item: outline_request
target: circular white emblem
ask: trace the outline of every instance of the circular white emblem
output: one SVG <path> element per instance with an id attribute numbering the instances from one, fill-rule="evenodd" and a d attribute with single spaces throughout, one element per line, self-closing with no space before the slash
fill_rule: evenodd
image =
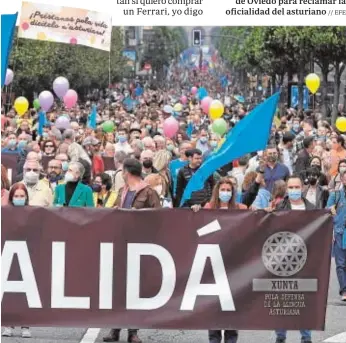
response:
<path id="1" fill-rule="evenodd" d="M 272 235 L 265 242 L 262 249 L 262 259 L 266 269 L 275 275 L 285 277 L 294 275 L 300 271 L 304 266 L 307 260 L 307 248 L 303 239 L 297 234 L 289 232 L 280 232 Z"/>

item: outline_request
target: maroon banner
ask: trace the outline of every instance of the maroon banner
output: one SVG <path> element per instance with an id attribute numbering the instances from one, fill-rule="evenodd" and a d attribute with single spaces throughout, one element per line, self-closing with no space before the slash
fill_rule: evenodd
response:
<path id="1" fill-rule="evenodd" d="M 329 278 L 332 234 L 332 217 L 324 211 L 296 211 L 271 213 L 246 211 L 202 210 L 197 213 L 186 209 L 133 211 L 129 210 L 15 207 L 3 207 L 2 214 L 2 326 L 128 327 L 166 329 L 285 329 L 324 329 Z"/>

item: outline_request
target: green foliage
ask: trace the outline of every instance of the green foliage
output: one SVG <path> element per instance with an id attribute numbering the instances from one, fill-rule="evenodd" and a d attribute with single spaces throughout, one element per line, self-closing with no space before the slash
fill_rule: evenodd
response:
<path id="1" fill-rule="evenodd" d="M 22 94 L 31 97 L 34 92 L 40 92 L 45 89 L 51 90 L 54 79 L 58 76 L 65 76 L 70 82 L 70 87 L 76 90 L 79 94 L 83 94 L 87 89 L 92 87 L 103 88 L 108 87 L 109 77 L 109 58 L 110 56 L 111 74 L 111 82 L 120 77 L 124 66 L 125 62 L 122 56 L 123 42 L 123 36 L 120 28 L 113 27 L 112 35 L 111 50 L 110 55 L 108 52 L 82 46 L 73 46 L 66 44 L 44 41 L 24 39 L 18 39 L 16 34 L 10 60 L 10 66 L 14 67 L 15 76 L 13 84 L 13 90 L 17 95 Z"/>

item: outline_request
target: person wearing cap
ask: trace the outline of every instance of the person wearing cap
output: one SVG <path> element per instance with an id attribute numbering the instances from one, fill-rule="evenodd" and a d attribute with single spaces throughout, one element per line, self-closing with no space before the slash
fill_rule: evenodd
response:
<path id="1" fill-rule="evenodd" d="M 84 147 L 92 161 L 92 173 L 93 175 L 102 174 L 104 171 L 104 163 L 102 158 L 99 153 L 99 149 L 100 141 L 94 137 L 88 136 L 90 137 L 85 138 L 82 145 Z"/>
<path id="2" fill-rule="evenodd" d="M 140 128 L 138 127 L 132 127 L 130 130 L 130 140 L 131 142 L 136 139 L 140 139 L 142 133 Z"/>

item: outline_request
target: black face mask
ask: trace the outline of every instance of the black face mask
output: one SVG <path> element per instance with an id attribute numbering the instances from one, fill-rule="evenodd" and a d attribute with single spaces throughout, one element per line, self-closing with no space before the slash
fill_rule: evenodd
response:
<path id="1" fill-rule="evenodd" d="M 153 161 L 151 160 L 144 160 L 143 163 L 143 167 L 147 169 L 149 169 L 153 167 Z"/>
<path id="2" fill-rule="evenodd" d="M 102 186 L 98 184 L 93 184 L 92 187 L 93 192 L 99 193 L 100 191 L 101 193 Z"/>
<path id="3" fill-rule="evenodd" d="M 321 171 L 321 166 L 319 165 L 312 165 L 311 167 L 315 168 L 320 171 Z"/>
<path id="4" fill-rule="evenodd" d="M 315 186 L 317 183 L 318 178 L 315 176 L 311 176 L 307 179 L 309 180 L 309 184 L 313 186 Z"/>

